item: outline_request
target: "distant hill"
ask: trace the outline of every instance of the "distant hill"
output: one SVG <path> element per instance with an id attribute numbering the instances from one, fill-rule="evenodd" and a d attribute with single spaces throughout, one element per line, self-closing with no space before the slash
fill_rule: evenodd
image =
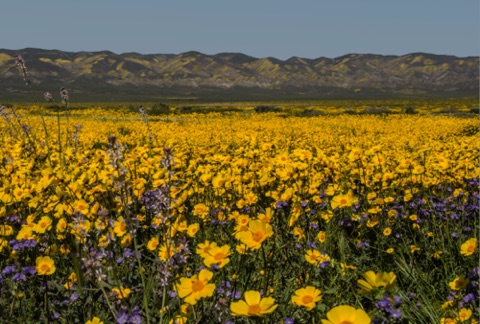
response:
<path id="1" fill-rule="evenodd" d="M 400 56 L 387 56 L 367 54 L 350 54 L 331 59 L 322 57 L 314 59 L 295 57 L 283 60 L 270 57 L 257 58 L 238 53 L 224 53 L 208 55 L 193 51 L 180 54 L 158 54 L 144 55 L 136 53 L 116 54 L 108 51 L 96 52 L 70 52 L 28 48 L 16 51 L 0 49 L 0 101 L 11 100 L 32 100 L 25 94 L 26 88 L 15 64 L 15 54 L 20 54 L 25 60 L 33 84 L 38 91 L 50 91 L 55 94 L 60 87 L 68 88 L 74 101 L 147 100 L 247 100 L 349 98 L 444 97 L 479 97 L 479 58 L 416 53 Z"/>

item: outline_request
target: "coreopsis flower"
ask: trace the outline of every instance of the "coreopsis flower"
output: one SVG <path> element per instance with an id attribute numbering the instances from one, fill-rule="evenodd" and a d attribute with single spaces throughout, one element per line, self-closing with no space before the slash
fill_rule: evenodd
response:
<path id="1" fill-rule="evenodd" d="M 32 228 L 26 225 L 22 225 L 22 227 L 18 233 L 17 232 L 16 240 L 21 240 L 23 239 L 28 240 L 35 239 L 35 237 Z"/>
<path id="2" fill-rule="evenodd" d="M 80 212 L 84 215 L 87 215 L 89 210 L 89 205 L 85 200 L 81 199 L 76 201 L 73 204 L 73 209 Z"/>
<path id="3" fill-rule="evenodd" d="M 114 232 L 116 235 L 116 236 L 120 237 L 126 234 L 127 230 L 127 224 L 123 217 L 116 218 L 118 219 L 114 221 Z"/>
<path id="4" fill-rule="evenodd" d="M 244 244 L 240 244 L 238 245 L 237 245 L 235 249 L 236 249 L 237 253 L 239 253 L 241 255 L 246 254 L 248 251 L 248 247 Z"/>
<path id="5" fill-rule="evenodd" d="M 341 195 L 334 196 L 331 201 L 331 205 L 332 209 L 340 208 L 344 208 L 352 206 L 353 202 L 353 196 L 349 194 L 339 194 Z"/>
<path id="6" fill-rule="evenodd" d="M 271 208 L 266 208 L 265 213 L 261 213 L 258 215 L 258 219 L 261 220 L 266 223 L 270 223 L 271 220 L 274 214 L 274 210 Z"/>
<path id="7" fill-rule="evenodd" d="M 417 251 L 419 251 L 422 249 L 414 245 L 410 245 L 410 249 L 411 253 L 413 253 Z"/>
<path id="8" fill-rule="evenodd" d="M 460 253 L 465 256 L 469 256 L 473 254 L 477 251 L 478 247 L 478 242 L 477 238 L 471 238 L 461 245 L 460 249 Z"/>
<path id="9" fill-rule="evenodd" d="M 199 244 L 197 250 L 196 248 L 196 253 L 203 258 L 207 257 L 209 255 L 209 251 L 213 248 L 217 247 L 217 243 L 206 240 L 204 243 L 201 243 Z"/>
<path id="10" fill-rule="evenodd" d="M 244 293 L 244 299 L 237 302 L 233 302 L 230 304 L 230 308 L 233 317 L 234 316 L 257 317 L 272 313 L 272 312 L 279 306 L 275 304 L 275 299 L 271 297 L 261 298 L 260 292 L 251 290 Z"/>
<path id="11" fill-rule="evenodd" d="M 87 321 L 87 322 L 84 323 L 87 324 L 104 324 L 103 320 L 102 322 L 101 319 L 97 317 L 93 317 L 92 319 Z"/>
<path id="12" fill-rule="evenodd" d="M 9 236 L 13 234 L 13 228 L 9 225 L 0 225 L 0 236 Z"/>
<path id="13" fill-rule="evenodd" d="M 37 257 L 36 260 L 36 266 L 37 274 L 40 275 L 50 275 L 54 273 L 56 269 L 55 265 L 54 260 L 49 257 L 50 256 L 46 256 L 44 257 Z"/>
<path id="14" fill-rule="evenodd" d="M 160 247 L 158 255 L 160 259 L 161 260 L 165 262 L 169 261 L 175 254 L 175 248 L 172 244 L 166 245 L 168 244 L 164 244 Z"/>
<path id="15" fill-rule="evenodd" d="M 328 320 L 322 320 L 322 324 L 371 324 L 371 319 L 365 311 L 361 309 L 357 309 L 351 306 L 345 305 L 341 305 L 333 308 L 327 313 Z"/>
<path id="16" fill-rule="evenodd" d="M 462 275 L 452 280 L 454 281 L 449 282 L 449 286 L 452 290 L 456 291 L 457 290 L 465 289 L 470 281 L 469 279 L 464 276 L 466 275 Z"/>
<path id="17" fill-rule="evenodd" d="M 271 225 L 264 222 L 260 220 L 253 220 L 255 221 L 250 221 L 248 227 L 248 231 L 239 233 L 239 240 L 250 248 L 254 250 L 260 248 L 262 244 L 265 240 L 273 235 L 273 230 Z"/>
<path id="18" fill-rule="evenodd" d="M 295 291 L 295 295 L 291 297 L 291 299 L 292 303 L 301 306 L 305 307 L 308 311 L 312 310 L 316 305 L 316 303 L 322 299 L 321 292 L 320 290 L 312 286 L 307 286 L 307 287 L 299 289 Z"/>
<path id="19" fill-rule="evenodd" d="M 392 231 L 393 230 L 389 227 L 386 227 L 383 231 L 383 235 L 386 236 L 387 236 L 391 235 Z"/>
<path id="20" fill-rule="evenodd" d="M 205 219 L 208 216 L 209 212 L 209 208 L 204 204 L 198 204 L 194 206 L 193 214 L 201 218 L 201 219 Z"/>
<path id="21" fill-rule="evenodd" d="M 118 299 L 120 299 L 127 298 L 131 292 L 131 289 L 127 288 L 122 287 L 124 286 L 118 286 L 120 287 L 113 288 L 112 291 Z"/>
<path id="22" fill-rule="evenodd" d="M 318 239 L 320 243 L 325 243 L 326 239 L 326 232 L 324 231 L 320 231 L 317 235 L 317 239 Z"/>
<path id="23" fill-rule="evenodd" d="M 34 225 L 33 230 L 37 233 L 43 234 L 44 232 L 52 228 L 52 219 L 47 216 L 43 216 L 38 222 L 38 223 Z"/>
<path id="24" fill-rule="evenodd" d="M 221 246 L 214 247 L 209 250 L 208 255 L 204 257 L 204 264 L 208 267 L 212 267 L 210 266 L 216 265 L 220 268 L 224 267 L 224 266 L 230 262 L 229 256 L 231 255 L 230 248 L 230 246 L 226 245 L 222 245 L 224 246 L 219 247 Z"/>
<path id="25" fill-rule="evenodd" d="M 307 250 L 305 256 L 306 261 L 316 266 L 330 261 L 331 260 L 329 256 L 325 254 L 321 253 L 317 250 Z"/>
<path id="26" fill-rule="evenodd" d="M 194 275 L 189 278 L 184 277 L 180 279 L 180 283 L 176 284 L 176 290 L 179 297 L 183 299 L 186 304 L 194 305 L 202 298 L 209 297 L 213 295 L 216 285 L 208 282 L 213 278 L 213 272 L 206 269 L 202 269 L 198 275 Z"/>
<path id="27" fill-rule="evenodd" d="M 353 270 L 357 269 L 357 267 L 352 265 L 347 265 L 349 264 L 343 263 L 341 262 L 340 264 L 341 268 L 342 276 L 345 276 L 347 272 L 347 270 Z"/>
<path id="28" fill-rule="evenodd" d="M 357 281 L 357 284 L 360 289 L 360 295 L 366 295 L 370 293 L 374 290 L 378 288 L 384 288 L 385 290 L 389 290 L 395 286 L 396 276 L 393 272 L 380 272 L 376 273 L 372 271 L 368 271 L 363 274 L 364 280 L 361 279 Z"/>
<path id="29" fill-rule="evenodd" d="M 128 234 L 124 235 L 121 240 L 121 244 L 123 247 L 127 247 L 128 246 L 133 242 L 133 238 L 129 232 Z"/>
<path id="30" fill-rule="evenodd" d="M 168 322 L 168 324 L 183 324 L 187 323 L 188 318 L 184 316 L 178 315 L 175 316 L 175 317 Z"/>
<path id="31" fill-rule="evenodd" d="M 196 223 L 188 226 L 187 231 L 187 235 L 190 237 L 195 237 L 196 234 L 200 228 L 200 225 L 197 223 Z"/>
<path id="32" fill-rule="evenodd" d="M 468 320 L 469 320 L 472 315 L 472 311 L 470 309 L 462 308 L 459 312 L 457 316 L 460 321 L 460 322 L 464 322 Z"/>
<path id="33" fill-rule="evenodd" d="M 148 241 L 147 246 L 146 246 L 149 251 L 155 251 L 159 244 L 159 242 L 158 238 L 154 237 Z"/>

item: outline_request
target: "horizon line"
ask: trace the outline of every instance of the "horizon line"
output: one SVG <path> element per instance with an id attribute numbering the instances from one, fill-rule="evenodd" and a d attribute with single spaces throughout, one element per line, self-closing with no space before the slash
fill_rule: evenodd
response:
<path id="1" fill-rule="evenodd" d="M 364 53 L 349 53 L 334 57 L 321 56 L 314 58 L 308 58 L 295 55 L 283 60 L 273 56 L 256 57 L 240 52 L 219 52 L 215 54 L 206 54 L 196 50 L 192 50 L 178 53 L 179 54 L 169 53 L 149 53 L 147 54 L 133 51 L 127 52 L 117 53 L 110 50 L 83 51 L 69 51 L 57 49 L 48 49 L 32 47 L 26 47 L 19 49 L 13 49 L 0 48 L 0 51 L 14 51 L 36 50 L 47 51 L 58 51 L 68 53 L 102 53 L 106 52 L 121 56 L 123 55 L 134 54 L 147 56 L 154 55 L 172 55 L 176 56 L 186 54 L 196 53 L 207 56 L 216 56 L 224 54 L 238 54 L 257 59 L 266 59 L 270 58 L 284 62 L 296 58 L 310 60 L 327 59 L 334 60 L 348 56 L 357 55 L 382 56 L 385 57 L 401 57 L 411 55 L 427 55 L 442 56 L 455 57 L 460 59 L 475 58 L 479 58 L 479 55 L 460 56 L 449 54 L 438 54 L 426 52 L 412 52 L 404 54 L 386 54 Z"/>

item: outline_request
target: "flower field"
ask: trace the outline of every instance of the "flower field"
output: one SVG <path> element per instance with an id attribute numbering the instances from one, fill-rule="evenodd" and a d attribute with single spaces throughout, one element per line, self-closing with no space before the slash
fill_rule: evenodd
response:
<path id="1" fill-rule="evenodd" d="M 0 130 L 0 322 L 11 323 L 285 323 L 474 323 L 479 316 L 478 265 L 479 201 L 478 119 L 447 116 L 409 115 L 332 115 L 305 117 L 288 116 L 277 113 L 185 114 L 166 118 L 149 116 L 143 108 L 138 114 L 122 110 L 90 109 L 57 113 L 38 107 L 2 108 Z"/>

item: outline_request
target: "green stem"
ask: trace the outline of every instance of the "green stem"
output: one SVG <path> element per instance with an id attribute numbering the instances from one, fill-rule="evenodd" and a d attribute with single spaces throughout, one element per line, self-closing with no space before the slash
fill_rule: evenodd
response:
<path id="1" fill-rule="evenodd" d="M 162 302 L 160 315 L 160 319 L 159 323 L 163 323 L 163 318 L 165 305 L 166 299 L 166 286 L 164 286 L 163 289 L 162 298 Z M 193 311 L 195 315 L 195 311 L 193 307 L 192 306 L 193 310 Z"/>
<path id="2" fill-rule="evenodd" d="M 109 308 L 115 319 L 117 319 L 117 315 L 114 308 L 112 306 L 108 298 L 108 296 L 101 283 L 100 282 L 99 286 L 101 290 L 103 295 L 104 295 L 105 300 Z"/>
<path id="3" fill-rule="evenodd" d="M 139 255 L 138 246 L 136 238 L 136 235 L 133 235 L 134 249 L 135 249 L 136 257 L 139 270 L 143 288 L 143 305 L 145 310 L 146 318 L 148 324 L 150 323 L 149 309 L 148 304 L 149 291 L 149 287 L 146 287 L 144 274 L 144 270 L 141 263 L 140 258 L 137 257 Z"/>

